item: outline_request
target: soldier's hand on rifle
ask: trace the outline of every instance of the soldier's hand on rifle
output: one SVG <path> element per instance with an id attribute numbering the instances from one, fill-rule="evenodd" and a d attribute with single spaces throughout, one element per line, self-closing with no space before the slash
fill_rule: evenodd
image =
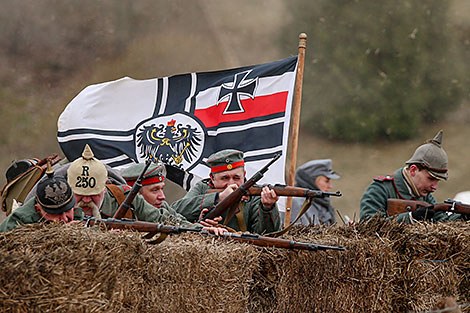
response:
<path id="1" fill-rule="evenodd" d="M 200 214 L 198 220 L 201 221 L 205 215 L 209 210 L 208 208 L 203 208 L 205 209 L 202 209 Z M 213 220 L 219 220 L 219 221 L 223 218 L 219 217 L 217 217 Z"/>
<path id="2" fill-rule="evenodd" d="M 220 202 L 230 195 L 231 193 L 237 189 L 238 189 L 239 186 L 235 184 L 230 184 L 232 185 L 229 185 L 221 192 L 219 194 L 218 202 Z M 248 200 L 248 198 L 247 196 L 243 196 L 241 200 Z"/>
<path id="3" fill-rule="evenodd" d="M 72 220 L 72 221 L 65 223 L 68 225 L 70 225 L 82 223 L 82 221 L 78 220 Z"/>
<path id="4" fill-rule="evenodd" d="M 275 192 L 275 191 L 271 189 L 267 186 L 264 186 L 261 192 L 261 201 L 263 205 L 263 207 L 267 210 L 271 209 L 276 202 L 277 202 L 279 198 Z"/>
<path id="5" fill-rule="evenodd" d="M 415 210 L 415 211 L 411 213 L 411 216 L 416 220 L 431 220 L 433 217 L 435 213 L 435 210 L 431 207 L 420 207 Z"/>
<path id="6" fill-rule="evenodd" d="M 210 210 L 208 208 L 204 208 L 201 212 L 199 216 L 199 220 L 202 225 L 207 226 L 214 226 L 218 225 L 221 220 L 222 222 L 222 217 L 220 216 L 216 217 L 213 219 L 208 219 L 202 220 L 203 216 Z M 204 224 L 202 223 L 201 222 L 204 222 Z"/>
<path id="7" fill-rule="evenodd" d="M 209 220 L 209 219 L 204 220 L 206 221 L 200 221 L 199 223 L 204 226 L 206 226 L 201 229 L 207 231 L 216 235 L 221 235 L 225 232 L 228 232 L 228 230 L 222 227 L 217 227 L 213 226 L 209 223 L 205 222 Z"/>

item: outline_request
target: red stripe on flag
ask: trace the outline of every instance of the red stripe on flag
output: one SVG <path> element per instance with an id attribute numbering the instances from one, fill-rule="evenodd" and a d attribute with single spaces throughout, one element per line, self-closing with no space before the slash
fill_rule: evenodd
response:
<path id="1" fill-rule="evenodd" d="M 258 96 L 253 99 L 249 98 L 241 101 L 243 107 L 246 112 L 240 113 L 222 114 L 227 106 L 228 102 L 223 102 L 218 105 L 215 105 L 205 109 L 195 110 L 194 115 L 200 119 L 207 128 L 217 126 L 221 123 L 245 120 L 277 113 L 285 112 L 288 93 L 287 91 L 264 96 Z"/>

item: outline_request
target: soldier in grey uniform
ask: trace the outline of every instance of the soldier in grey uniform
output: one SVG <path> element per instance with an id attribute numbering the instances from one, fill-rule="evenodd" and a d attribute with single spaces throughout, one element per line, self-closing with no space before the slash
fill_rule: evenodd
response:
<path id="1" fill-rule="evenodd" d="M 231 193 L 244 183 L 245 179 L 244 160 L 242 151 L 227 149 L 215 153 L 210 156 L 206 162 L 211 169 L 210 178 L 204 179 L 200 181 L 181 199 L 173 203 L 172 207 L 190 221 L 197 221 L 200 217 L 202 211 L 211 208 L 224 199 Z M 279 230 L 281 226 L 279 212 L 276 204 L 278 197 L 272 189 L 264 186 L 261 196 L 253 196 L 240 202 L 239 209 L 237 213 L 228 221 L 227 226 L 238 231 L 246 231 L 254 233 L 267 233 Z M 220 189 L 223 191 L 218 192 L 208 193 L 209 189 Z M 225 219 L 227 211 L 221 217 Z"/>
<path id="2" fill-rule="evenodd" d="M 10 231 L 20 225 L 42 222 L 60 221 L 68 223 L 74 220 L 81 220 L 83 217 L 83 212 L 78 208 L 74 208 L 75 200 L 71 188 L 64 177 L 55 174 L 51 171 L 47 171 L 47 178 L 39 183 L 36 192 L 35 197 L 30 199 L 23 205 L 13 211 L 0 225 L 0 232 Z"/>
<path id="3" fill-rule="evenodd" d="M 365 220 L 377 214 L 387 216 L 387 198 L 424 201 L 433 204 L 437 204 L 432 193 L 437 190 L 439 181 L 448 179 L 448 157 L 441 145 L 443 132 L 440 130 L 433 139 L 418 147 L 411 158 L 406 163 L 406 167 L 396 170 L 392 175 L 380 176 L 376 176 L 364 193 L 360 202 L 360 220 Z M 425 208 L 421 207 L 413 212 L 399 214 L 395 216 L 398 221 L 406 223 L 412 223 L 417 220 L 428 220 L 432 221 L 453 220 L 463 218 L 458 214 L 453 214 L 449 215 L 445 212 L 440 211 L 436 212 L 431 208 Z"/>
<path id="4" fill-rule="evenodd" d="M 93 153 L 89 145 L 86 145 L 81 157 L 72 162 L 67 171 L 67 178 L 76 199 L 76 206 L 80 207 L 86 216 L 93 216 L 96 218 L 106 218 L 113 217 L 120 205 L 131 189 L 128 185 L 106 185 L 107 176 L 107 171 L 103 163 L 94 157 Z M 148 203 L 141 195 L 137 195 L 133 201 L 132 206 L 135 218 L 139 220 L 158 223 L 167 222 L 184 226 L 199 228 L 205 227 L 204 229 L 219 235 L 227 229 L 212 227 L 218 222 L 210 220 L 206 220 L 199 223 L 192 223 L 187 220 L 181 215 L 172 210 L 170 212 L 165 206 L 156 207 Z"/>
<path id="5" fill-rule="evenodd" d="M 295 175 L 295 186 L 315 190 L 320 190 L 324 192 L 330 192 L 332 188 L 331 180 L 339 179 L 340 177 L 332 168 L 332 159 L 321 159 L 319 160 L 312 160 L 297 168 Z M 331 225 L 336 222 L 335 215 L 335 211 L 328 196 L 324 198 L 314 198 L 309 208 L 299 219 L 296 223 L 304 225 L 317 224 Z M 303 197 L 294 197 L 292 203 L 291 223 L 295 219 L 300 211 L 305 200 Z"/>

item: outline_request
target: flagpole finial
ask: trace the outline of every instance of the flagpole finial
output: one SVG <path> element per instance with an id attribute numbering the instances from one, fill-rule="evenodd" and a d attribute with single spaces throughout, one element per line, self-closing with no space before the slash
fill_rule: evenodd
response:
<path id="1" fill-rule="evenodd" d="M 307 34 L 305 33 L 300 33 L 299 36 L 299 48 L 306 48 L 306 46 Z"/>

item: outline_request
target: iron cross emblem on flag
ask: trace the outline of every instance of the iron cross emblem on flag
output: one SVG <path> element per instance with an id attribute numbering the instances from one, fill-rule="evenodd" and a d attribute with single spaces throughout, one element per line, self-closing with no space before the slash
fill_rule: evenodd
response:
<path id="1" fill-rule="evenodd" d="M 258 83 L 258 76 L 254 79 L 244 80 L 252 70 L 247 71 L 235 74 L 234 81 L 228 84 L 226 83 L 221 86 L 218 98 L 217 105 L 221 103 L 224 99 L 228 98 L 228 104 L 222 114 L 240 113 L 246 112 L 245 111 L 241 103 L 241 96 L 250 97 L 248 98 L 254 99 L 256 90 Z"/>

